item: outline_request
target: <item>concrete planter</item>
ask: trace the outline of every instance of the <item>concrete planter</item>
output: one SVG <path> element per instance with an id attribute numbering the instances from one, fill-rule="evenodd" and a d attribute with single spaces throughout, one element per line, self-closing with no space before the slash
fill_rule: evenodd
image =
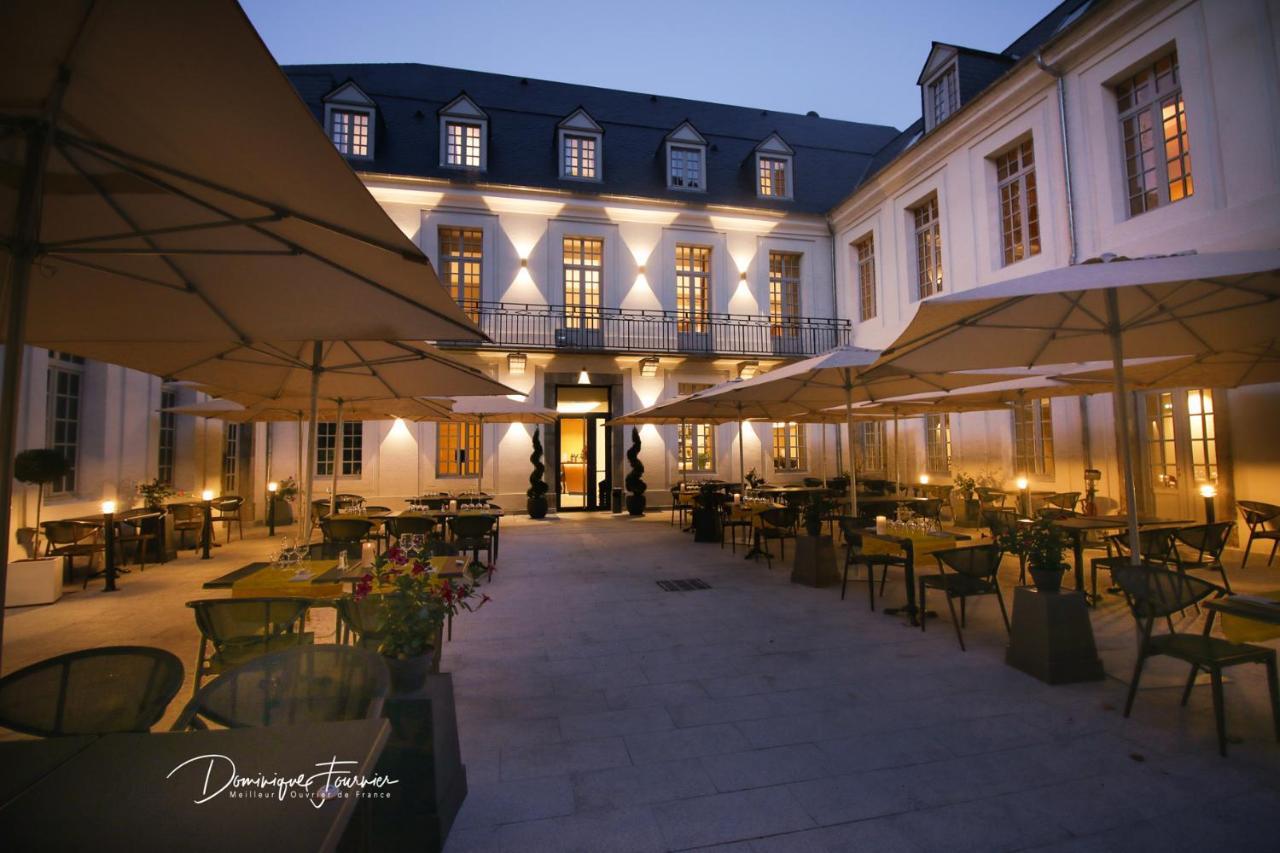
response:
<path id="1" fill-rule="evenodd" d="M 11 607 L 50 604 L 59 600 L 62 593 L 62 569 L 63 557 L 49 557 L 38 559 L 12 561 L 8 565 L 5 607 Z"/>
<path id="2" fill-rule="evenodd" d="M 796 550 L 790 582 L 813 587 L 824 587 L 837 582 L 835 552 L 832 537 L 825 535 L 816 536 L 802 535 L 796 538 Z"/>

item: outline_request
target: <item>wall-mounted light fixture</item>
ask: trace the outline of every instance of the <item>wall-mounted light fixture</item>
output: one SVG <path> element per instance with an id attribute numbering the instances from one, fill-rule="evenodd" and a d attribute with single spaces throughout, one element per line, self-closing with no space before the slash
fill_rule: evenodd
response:
<path id="1" fill-rule="evenodd" d="M 753 361 L 743 361 L 738 364 L 738 378 L 743 379 L 750 379 L 754 377 L 758 371 L 760 362 L 752 360 Z"/>
<path id="2" fill-rule="evenodd" d="M 660 360 L 656 357 L 646 357 L 641 359 L 639 363 L 641 377 L 651 378 L 656 376 Z"/>
<path id="3" fill-rule="evenodd" d="M 522 352 L 513 352 L 508 354 L 507 359 L 509 372 L 514 375 L 521 375 L 525 373 L 527 361 L 527 355 Z"/>
<path id="4" fill-rule="evenodd" d="M 638 275 L 645 275 L 645 264 L 640 264 L 637 268 Z"/>
<path id="5" fill-rule="evenodd" d="M 741 270 L 739 276 L 739 280 L 742 282 L 746 282 L 747 278 L 747 274 L 746 270 Z"/>
<path id="6" fill-rule="evenodd" d="M 577 382 L 581 385 L 589 385 L 591 382 L 590 376 L 584 365 L 580 371 Z"/>
<path id="7" fill-rule="evenodd" d="M 528 268 L 528 258 L 521 258 L 520 263 L 520 267 L 526 269 Z"/>

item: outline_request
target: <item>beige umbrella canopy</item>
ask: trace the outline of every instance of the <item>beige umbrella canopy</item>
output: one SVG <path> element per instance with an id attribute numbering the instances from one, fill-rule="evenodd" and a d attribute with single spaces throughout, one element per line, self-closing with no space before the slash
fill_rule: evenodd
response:
<path id="1" fill-rule="evenodd" d="M 1280 382 L 1280 348 L 1275 340 L 1262 345 L 1242 348 L 1235 351 L 1212 353 L 1186 358 L 1163 359 L 1140 364 L 1125 363 L 1125 379 L 1133 388 L 1175 388 L 1180 387 L 1233 388 L 1245 385 Z M 1090 370 L 1061 375 L 1056 377 L 1066 383 L 1090 383 L 1100 381 L 1110 381 L 1112 370 Z"/>
<path id="2" fill-rule="evenodd" d="M 1280 250 L 1183 255 L 1145 259 L 1098 261 L 1036 274 L 924 302 L 899 338 L 883 355 L 884 364 L 915 371 L 942 364 L 953 370 L 975 370 L 1017 366 L 1030 367 L 1085 361 L 1111 355 L 1113 404 L 1121 435 L 1125 436 L 1121 454 L 1129 517 L 1131 554 L 1135 562 L 1141 559 L 1137 533 L 1137 503 L 1129 435 L 1129 414 L 1124 398 L 1127 385 L 1125 359 L 1182 356 L 1208 356 L 1267 344 L 1280 324 Z"/>
<path id="3" fill-rule="evenodd" d="M 907 417 L 931 414 L 997 410 L 1027 400 L 1063 396 L 1074 396 L 1112 392 L 1112 387 L 1109 375 L 1105 378 L 1093 378 L 1087 381 L 1074 381 L 1074 376 L 1033 376 L 970 387 L 939 395 L 921 395 L 891 399 L 855 407 L 854 414 Z"/>
<path id="4" fill-rule="evenodd" d="M 62 340 L 250 342 L 277 339 L 483 339 L 436 279 L 426 258 L 380 209 L 319 127 L 233 0 L 175 3 L 164 0 L 8 0 L 0 4 L 0 267 L 7 271 L 0 292 L 5 348 L 0 406 L 0 528 L 8 530 L 18 400 L 25 343 Z M 0 605 L 3 601 L 9 536 L 0 536 Z"/>

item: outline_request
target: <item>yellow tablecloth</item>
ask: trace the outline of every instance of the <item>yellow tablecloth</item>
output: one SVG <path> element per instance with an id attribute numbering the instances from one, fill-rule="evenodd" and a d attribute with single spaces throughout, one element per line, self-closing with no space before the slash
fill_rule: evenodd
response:
<path id="1" fill-rule="evenodd" d="M 916 533 L 911 534 L 892 534 L 908 538 L 912 541 L 914 557 L 919 557 L 937 551 L 955 547 L 957 539 L 948 535 L 941 536 Z M 902 550 L 898 544 L 868 535 L 863 537 L 862 546 L 863 553 L 870 554 L 901 554 Z"/>
<path id="2" fill-rule="evenodd" d="M 337 598 L 345 592 L 341 583 L 314 584 L 309 579 L 293 580 L 297 575 L 297 567 L 279 568 L 269 566 L 243 579 L 235 581 L 232 586 L 232 597 L 270 597 Z M 307 566 L 312 578 L 324 573 L 337 566 L 335 560 L 309 562 Z"/>
<path id="3" fill-rule="evenodd" d="M 1228 613 L 1221 613 L 1220 618 L 1220 625 L 1224 636 L 1230 641 L 1240 643 L 1267 641 L 1280 637 L 1280 626 Z M 1280 590 L 1260 593 L 1257 594 L 1273 600 L 1280 601 Z"/>
<path id="4" fill-rule="evenodd" d="M 751 520 L 767 510 L 785 508 L 780 504 L 733 504 L 729 513 L 729 517 L 734 520 Z"/>

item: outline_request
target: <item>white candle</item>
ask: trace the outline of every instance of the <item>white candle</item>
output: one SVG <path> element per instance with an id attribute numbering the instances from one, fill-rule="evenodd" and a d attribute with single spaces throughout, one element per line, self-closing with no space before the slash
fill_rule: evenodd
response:
<path id="1" fill-rule="evenodd" d="M 741 504 L 742 500 L 742 495 L 736 492 L 733 496 L 733 504 Z"/>
<path id="2" fill-rule="evenodd" d="M 458 512 L 458 500 L 454 499 L 450 501 L 450 508 L 451 512 Z"/>
<path id="3" fill-rule="evenodd" d="M 879 514 L 875 519 L 875 529 L 878 534 L 883 534 L 887 532 L 887 517 Z"/>

